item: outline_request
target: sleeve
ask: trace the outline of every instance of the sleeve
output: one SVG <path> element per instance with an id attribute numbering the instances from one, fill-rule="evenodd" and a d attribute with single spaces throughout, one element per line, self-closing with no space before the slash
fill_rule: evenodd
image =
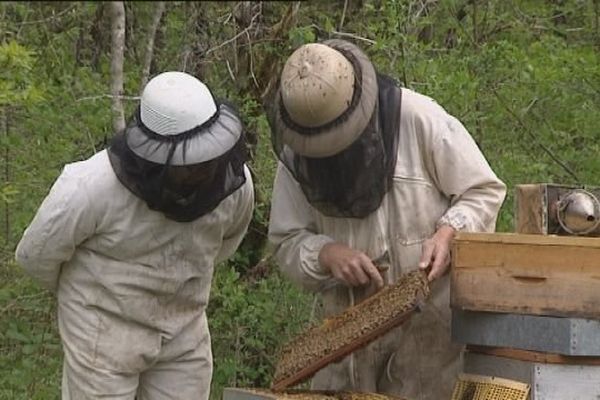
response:
<path id="1" fill-rule="evenodd" d="M 234 210 L 231 216 L 231 223 L 225 232 L 220 250 L 216 258 L 216 264 L 224 261 L 233 255 L 241 243 L 243 238 L 246 233 L 251 220 L 254 208 L 254 189 L 251 175 L 245 165 L 244 169 L 246 177 L 246 181 L 243 186 L 239 189 L 239 200 L 233 203 Z"/>
<path id="2" fill-rule="evenodd" d="M 435 116 L 432 125 L 437 131 L 433 136 L 431 155 L 425 158 L 430 162 L 429 168 L 437 185 L 445 195 L 451 199 L 450 207 L 438 221 L 436 226 L 448 225 L 457 230 L 476 232 L 494 231 L 497 215 L 505 197 L 506 191 L 506 186 L 495 174 L 475 142 L 462 124 L 456 118 L 444 112 Z"/>
<path id="3" fill-rule="evenodd" d="M 296 284 L 310 291 L 318 291 L 322 284 L 332 277 L 328 271 L 324 271 L 318 261 L 319 252 L 324 245 L 335 240 L 325 235 L 317 234 L 317 228 L 314 216 L 314 210 L 309 204 L 299 186 L 286 167 L 279 163 L 274 184 L 269 225 L 269 240 L 273 248 L 275 258 L 283 273 Z"/>
<path id="4" fill-rule="evenodd" d="M 69 174 L 67 166 L 56 181 L 20 240 L 16 250 L 16 259 L 26 272 L 46 288 L 54 292 L 56 291 L 61 265 L 71 259 L 77 246 L 93 234 L 95 230 L 95 222 L 90 207 L 89 199 L 84 186 L 78 178 Z"/>

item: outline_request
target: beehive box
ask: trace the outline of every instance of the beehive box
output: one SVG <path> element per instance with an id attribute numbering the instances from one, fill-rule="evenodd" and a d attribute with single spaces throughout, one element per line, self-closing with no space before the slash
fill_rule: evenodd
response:
<path id="1" fill-rule="evenodd" d="M 397 397 L 373 393 L 344 392 L 322 391 L 317 391 L 297 390 L 281 392 L 275 392 L 265 389 L 228 388 L 225 388 L 223 394 L 223 400 L 407 400 Z"/>
<path id="2" fill-rule="evenodd" d="M 454 309 L 452 313 L 452 341 L 463 344 L 497 347 L 507 347 L 519 349 L 548 352 L 564 355 L 585 356 L 600 356 L 600 321 L 588 319 L 497 313 L 474 311 L 466 311 Z"/>
<path id="3" fill-rule="evenodd" d="M 453 242 L 451 277 L 451 305 L 454 309 L 540 315 L 600 319 L 600 238 L 594 238 L 496 233 L 491 234 L 459 233 Z"/>
<path id="4" fill-rule="evenodd" d="M 280 391 L 311 377 L 316 372 L 330 363 L 339 360 L 359 348 L 367 344 L 409 318 L 429 293 L 426 273 L 418 270 L 404 275 L 393 285 L 387 286 L 361 303 L 349 308 L 342 313 L 327 319 L 322 324 L 314 326 L 291 340 L 280 349 L 280 358 L 276 368 L 271 388 Z"/>
<path id="5" fill-rule="evenodd" d="M 465 352 L 464 357 L 464 372 L 472 374 L 490 375 L 507 379 L 517 380 L 531 385 L 530 400 L 598 400 L 600 396 L 600 365 L 562 364 L 512 358 L 472 352 Z"/>

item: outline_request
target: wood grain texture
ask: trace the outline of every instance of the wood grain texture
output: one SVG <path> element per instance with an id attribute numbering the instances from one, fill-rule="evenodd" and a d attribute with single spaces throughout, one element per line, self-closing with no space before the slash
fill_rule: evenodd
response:
<path id="1" fill-rule="evenodd" d="M 547 207 L 545 199 L 546 195 L 545 186 L 538 184 L 525 184 L 523 185 L 516 185 L 515 192 L 515 232 L 526 234 L 547 234 L 547 220 L 546 211 Z"/>
<path id="2" fill-rule="evenodd" d="M 600 365 L 600 357 L 594 356 L 569 356 L 552 353 L 534 351 L 510 348 L 469 345 L 468 345 L 467 344 L 466 350 L 470 352 L 489 355 L 498 357 L 502 357 L 517 360 L 537 363 L 575 365 Z"/>
<path id="3" fill-rule="evenodd" d="M 506 234 L 476 234 L 460 233 L 455 239 L 453 246 L 451 280 L 451 306 L 457 309 L 525 314 L 590 318 L 600 319 L 600 238 L 565 237 L 538 235 Z"/>

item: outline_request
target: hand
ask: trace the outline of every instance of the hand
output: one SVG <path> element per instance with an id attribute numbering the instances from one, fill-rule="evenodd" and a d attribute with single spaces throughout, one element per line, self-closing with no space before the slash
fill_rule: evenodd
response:
<path id="1" fill-rule="evenodd" d="M 379 288 L 383 287 L 384 283 L 381 275 L 369 257 L 364 253 L 340 243 L 329 243 L 324 245 L 319 254 L 318 259 L 321 266 L 330 271 L 334 277 L 350 286 L 361 286 L 373 282 Z"/>
<path id="2" fill-rule="evenodd" d="M 450 265 L 451 258 L 450 255 L 450 246 L 455 230 L 451 227 L 443 224 L 436 232 L 433 236 L 425 241 L 423 245 L 421 258 L 419 264 L 419 268 L 424 269 L 430 268 L 428 275 L 428 280 L 431 281 L 440 277 L 446 273 Z"/>

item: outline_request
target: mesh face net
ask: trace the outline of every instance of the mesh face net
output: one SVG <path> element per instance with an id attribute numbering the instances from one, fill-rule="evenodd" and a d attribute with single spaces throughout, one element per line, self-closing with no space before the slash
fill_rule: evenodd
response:
<path id="1" fill-rule="evenodd" d="M 330 157 L 318 158 L 305 157 L 294 153 L 281 139 L 272 122 L 272 141 L 276 154 L 298 182 L 309 203 L 325 215 L 333 217 L 363 218 L 377 209 L 391 185 L 397 154 L 397 142 L 400 120 L 401 91 L 392 78 L 377 74 L 378 90 L 378 101 L 369 123 L 358 139 L 341 152 Z M 322 127 L 301 130 L 295 127 L 301 133 L 309 135 L 322 131 Z M 329 126 L 335 128 L 334 120 Z M 351 105 L 347 112 L 353 111 Z M 287 124 L 288 117 L 283 119 Z M 361 87 L 359 83 L 354 87 Z M 339 118 L 344 118 L 345 113 Z"/>
<path id="2" fill-rule="evenodd" d="M 145 201 L 150 209 L 161 212 L 167 217 L 178 222 L 190 222 L 214 210 L 223 200 L 244 184 L 246 180 L 244 172 L 244 164 L 247 159 L 244 137 L 241 133 L 235 145 L 223 154 L 211 160 L 187 164 L 185 159 L 192 157 L 184 150 L 189 147 L 189 142 L 211 129 L 231 129 L 231 127 L 219 127 L 218 114 L 202 125 L 181 134 L 170 136 L 162 136 L 153 132 L 142 124 L 138 108 L 125 130 L 114 137 L 108 150 L 109 158 L 113 169 L 121 183 L 138 197 Z M 151 141 L 153 152 L 167 155 L 165 164 L 146 160 L 134 152 L 128 144 L 128 135 L 144 136 L 147 141 Z M 173 155 L 177 149 L 183 161 L 173 165 Z M 229 113 L 234 112 L 230 106 L 225 106 Z"/>

